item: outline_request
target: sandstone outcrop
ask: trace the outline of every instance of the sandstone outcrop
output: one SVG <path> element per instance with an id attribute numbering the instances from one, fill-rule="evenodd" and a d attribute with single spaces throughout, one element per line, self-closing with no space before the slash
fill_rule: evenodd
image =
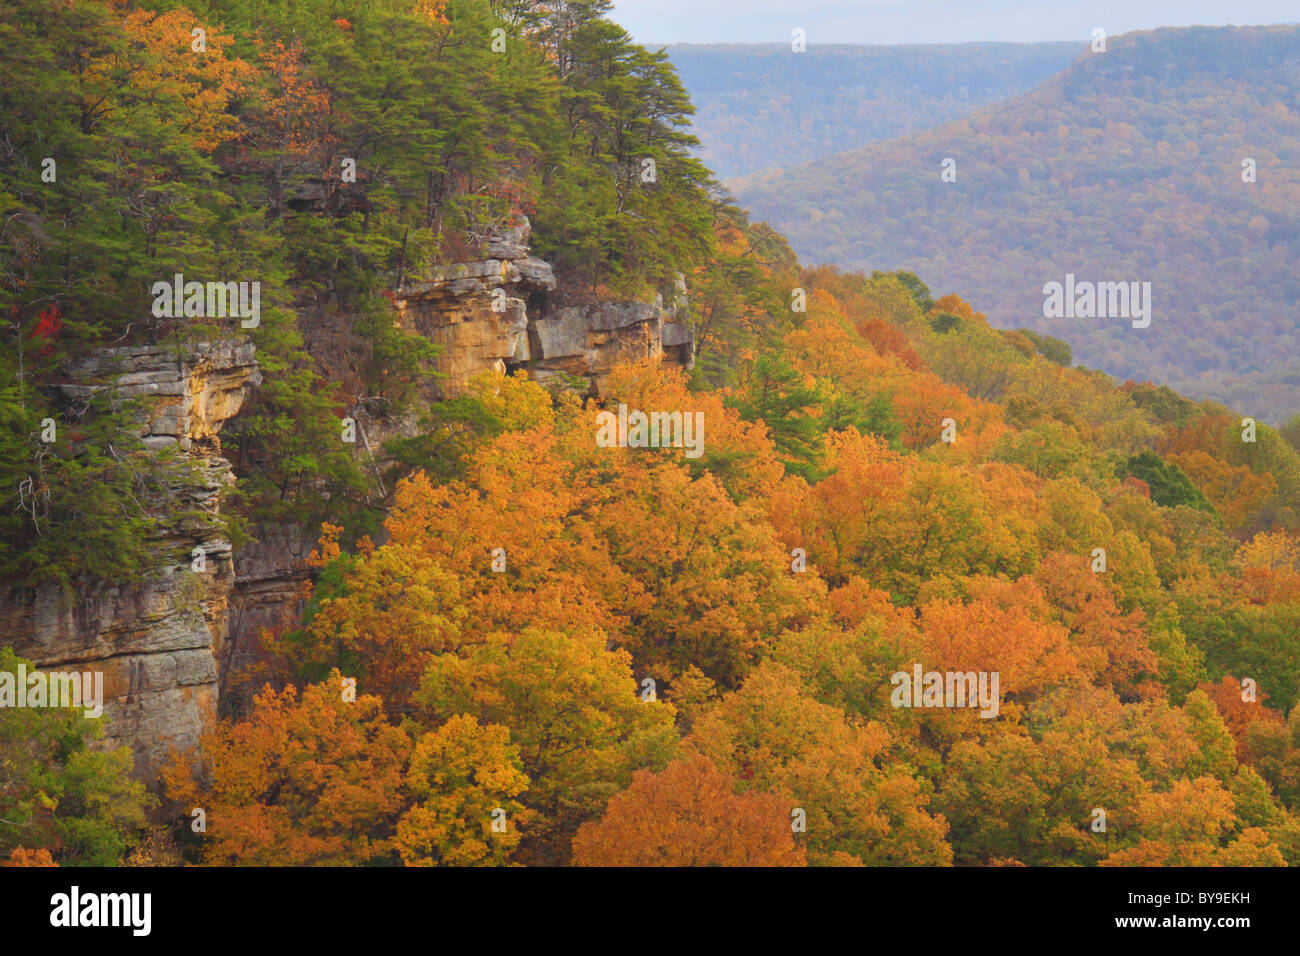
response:
<path id="1" fill-rule="evenodd" d="M 251 343 L 218 342 L 199 345 L 181 354 L 160 345 L 102 350 L 71 370 L 68 382 L 58 387 L 66 401 L 78 401 L 111 387 L 117 396 L 143 398 L 137 429 L 147 449 L 173 448 L 178 453 L 166 492 L 149 506 L 157 517 L 149 547 L 153 560 L 140 582 L 119 585 L 83 584 L 66 590 L 55 586 L 11 590 L 0 597 L 0 631 L 19 653 L 44 669 L 103 671 L 107 743 L 127 743 L 133 748 L 137 775 L 151 781 L 169 749 L 193 747 L 215 718 L 218 692 L 217 655 L 225 638 L 234 570 L 232 547 L 218 520 L 219 494 L 233 479 L 230 463 L 220 456 L 219 429 L 238 411 L 250 387 L 261 382 Z"/>
<path id="2" fill-rule="evenodd" d="M 489 258 L 437 267 L 422 281 L 407 283 L 394 294 L 404 324 L 444 347 L 438 369 L 445 377 L 438 385 L 440 398 L 457 395 L 478 371 L 524 369 L 539 382 L 565 374 L 586 379 L 590 392 L 599 394 L 604 379 L 616 364 L 659 358 L 689 368 L 694 358 L 690 330 L 675 321 L 660 297 L 653 303 L 631 302 L 568 304 L 551 295 L 557 288 L 551 265 L 529 254 L 530 226 L 526 219 L 489 239 L 487 250 Z"/>
<path id="3" fill-rule="evenodd" d="M 488 259 L 435 267 L 424 280 L 407 283 L 394 293 L 402 324 L 443 347 L 437 369 L 446 377 L 437 385 L 438 397 L 449 397 L 460 393 L 471 376 L 483 370 L 503 371 L 530 361 L 527 303 L 530 294 L 554 290 L 557 284 L 550 264 L 528 255 L 529 225 L 526 220 L 494 237 L 488 244 Z"/>

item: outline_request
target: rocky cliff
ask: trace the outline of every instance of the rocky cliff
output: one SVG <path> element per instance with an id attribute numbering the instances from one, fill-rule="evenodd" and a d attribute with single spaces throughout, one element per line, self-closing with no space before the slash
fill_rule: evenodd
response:
<path id="1" fill-rule="evenodd" d="M 102 350 L 70 371 L 67 382 L 58 387 L 65 400 L 74 401 L 108 388 L 121 398 L 143 398 L 136 428 L 144 446 L 157 454 L 168 448 L 176 453 L 165 469 L 169 486 L 150 508 L 157 518 L 149 548 L 154 561 L 140 582 L 124 585 L 81 585 L 68 590 L 55 586 L 9 591 L 0 597 L 0 632 L 12 641 L 17 652 L 43 668 L 103 671 L 108 742 L 124 742 L 133 747 L 138 775 L 151 780 L 169 749 L 193 747 L 215 716 L 218 690 L 215 660 L 226 635 L 229 596 L 234 580 L 232 548 L 218 519 L 220 492 L 234 480 L 229 462 L 220 456 L 219 430 L 239 409 L 249 389 L 261 382 L 252 344 L 236 342 L 203 343 L 182 353 L 154 346 Z"/>
<path id="2" fill-rule="evenodd" d="M 101 350 L 73 369 L 59 389 L 67 401 L 82 400 L 99 390 L 113 389 L 118 396 L 143 399 L 138 431 L 144 447 L 170 460 L 168 489 L 157 504 L 151 567 L 138 584 L 10 591 L 0 596 L 0 635 L 41 667 L 104 671 L 108 739 L 132 746 L 138 775 L 151 782 L 170 748 L 191 748 L 216 717 L 221 681 L 255 648 L 261 630 L 291 628 L 298 618 L 315 530 L 290 526 L 253 528 L 254 539 L 235 554 L 219 519 L 219 493 L 235 479 L 217 438 L 223 423 L 237 415 L 250 389 L 261 382 L 252 344 L 230 341 L 201 344 L 181 353 L 154 346 Z M 480 371 L 522 370 L 540 382 L 563 375 L 586 382 L 588 391 L 597 396 L 614 365 L 657 358 L 689 368 L 693 361 L 693 342 L 681 318 L 685 286 L 679 281 L 666 308 L 661 297 L 652 302 L 576 302 L 562 294 L 550 264 L 529 255 L 530 226 L 525 220 L 488 241 L 485 258 L 441 266 L 394 292 L 401 323 L 441 345 L 440 378 L 430 399 L 455 396 Z"/>
<path id="3" fill-rule="evenodd" d="M 684 286 L 680 282 L 672 308 L 666 308 L 661 296 L 654 302 L 601 302 L 572 304 L 561 294 L 550 264 L 529 255 L 530 225 L 526 219 L 488 241 L 487 258 L 438 267 L 425 280 L 406 284 L 394 293 L 404 324 L 444 347 L 439 370 L 446 376 L 440 384 L 442 398 L 456 395 L 474 374 L 489 369 L 501 372 L 523 368 L 533 378 L 542 382 L 563 373 L 586 380 L 591 394 L 599 394 L 605 377 L 618 364 L 658 358 L 689 368 L 695 358 L 690 330 L 678 322 Z"/>

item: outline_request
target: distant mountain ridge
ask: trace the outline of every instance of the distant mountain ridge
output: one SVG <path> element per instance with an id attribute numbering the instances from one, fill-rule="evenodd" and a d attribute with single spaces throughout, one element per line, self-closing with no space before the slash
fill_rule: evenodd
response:
<path id="1" fill-rule="evenodd" d="M 693 128 L 702 141 L 701 157 L 722 180 L 780 166 L 787 166 L 939 125 L 1033 88 L 1048 77 L 1066 68 L 1085 44 L 1046 41 L 1042 43 L 978 43 L 880 46 L 816 43 L 795 54 L 789 44 L 676 44 L 665 47 L 696 107 Z"/>
<path id="2" fill-rule="evenodd" d="M 1069 69 L 1022 96 L 935 129 L 738 181 L 736 194 L 755 214 L 783 232 L 801 257 L 854 269 L 915 269 L 931 287 L 962 292 L 999 327 L 1028 326 L 1071 342 L 1077 360 L 1123 378 L 1148 379 L 1278 421 L 1300 412 L 1300 280 L 1295 271 L 1300 242 L 1300 27 L 1171 28 L 1111 37 L 1107 53 L 1082 53 Z M 1136 330 L 1125 320 L 1045 318 L 1043 285 L 1071 275 L 1093 281 L 1150 281 L 1155 312 L 1150 328 Z M 956 182 L 941 182 L 942 162 L 955 161 Z M 1243 182 L 1248 161 L 1253 161 L 1255 182 Z"/>

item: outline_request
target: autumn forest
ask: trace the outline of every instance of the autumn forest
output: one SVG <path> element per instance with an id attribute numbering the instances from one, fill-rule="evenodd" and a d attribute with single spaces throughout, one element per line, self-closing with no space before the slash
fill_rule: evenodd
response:
<path id="1" fill-rule="evenodd" d="M 858 272 L 800 259 L 780 233 L 742 208 L 700 157 L 690 93 L 663 51 L 634 44 L 602 0 L 371 0 L 261 4 L 248 0 L 7 0 L 0 15 L 0 859 L 12 866 L 275 866 L 1286 867 L 1300 860 L 1300 425 L 1172 390 L 1166 378 L 1126 378 L 1076 365 L 1070 331 L 990 319 L 981 295 L 893 261 L 893 226 L 918 147 L 872 147 L 880 210 Z M 68 670 L 103 678 L 103 716 L 41 700 L 9 675 Z M 999 231 L 971 210 L 959 224 L 934 211 L 929 225 L 970 245 L 969 273 Z M 257 310 L 217 312 L 186 281 L 256 285 Z M 1149 348 L 1141 330 L 1121 319 L 1088 353 Z M 1013 163 L 993 118 L 957 119 L 936 105 L 932 123 L 968 123 Z M 1061 51 L 1044 46 L 1022 68 L 1046 76 Z M 839 193 L 843 167 L 800 171 Z M 1256 295 L 1244 279 L 1222 302 Z"/>

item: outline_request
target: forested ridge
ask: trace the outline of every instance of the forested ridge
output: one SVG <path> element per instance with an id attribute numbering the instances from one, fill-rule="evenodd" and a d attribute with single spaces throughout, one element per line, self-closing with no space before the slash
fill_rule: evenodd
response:
<path id="1" fill-rule="evenodd" d="M 129 751 L 99 743 L 102 725 L 58 709 L 0 709 L 0 855 L 13 864 L 400 865 L 1296 865 L 1300 847 L 1300 432 L 1154 384 L 1072 366 L 1072 338 L 994 328 L 961 288 L 909 271 L 852 272 L 801 263 L 782 236 L 734 204 L 692 153 L 689 100 L 665 56 L 633 45 L 600 3 L 376 2 L 18 3 L 0 9 L 0 144 L 9 171 L 0 187 L 0 294 L 10 346 L 0 353 L 5 587 L 132 586 L 162 514 L 155 493 L 179 462 L 133 442 L 127 402 L 66 403 L 55 388 L 82 357 L 129 341 L 188 347 L 215 335 L 251 337 L 263 380 L 219 438 L 238 478 L 221 503 L 232 534 L 287 517 L 312 527 L 311 575 L 300 620 L 262 633 L 259 652 L 221 680 L 233 704 L 193 752 L 177 752 L 157 781 L 128 780 Z M 391 293 L 405 281 L 482 254 L 489 235 L 527 215 L 537 250 L 585 303 L 647 299 L 684 281 L 696 359 L 690 371 L 654 361 L 620 366 L 595 394 L 526 374 L 487 374 L 447 401 L 422 399 L 437 348 L 400 323 Z M 262 324 L 251 330 L 151 317 L 150 283 L 173 273 L 262 278 Z M 601 445 L 600 414 L 619 407 L 703 415 L 704 449 Z M 895 676 L 914 669 L 999 676 L 996 715 L 965 706 L 899 705 Z M 383 415 L 418 414 L 430 439 L 396 441 L 372 462 L 338 439 L 340 417 L 361 396 L 382 396 Z M 348 324 L 355 377 L 338 381 L 307 344 L 325 321 Z M 192 57 L 195 25 L 203 25 L 207 51 Z M 23 663 L 0 647 L 0 673 Z"/>
<path id="2" fill-rule="evenodd" d="M 779 170 L 756 173 L 732 184 L 744 205 L 787 235 L 799 255 L 856 269 L 911 269 L 944 288 L 958 289 L 1001 328 L 1028 326 L 1072 342 L 1078 360 L 1123 379 L 1154 380 L 1279 424 L 1300 413 L 1295 319 L 1300 290 L 1293 266 L 1300 252 L 1298 156 L 1300 152 L 1300 26 L 1167 28 L 1108 37 L 1105 52 L 1084 49 L 1070 68 L 1023 95 L 931 129 Z M 1150 281 L 1154 313 L 1150 327 L 1136 332 L 1120 319 L 1045 317 L 1043 286 L 1070 273 L 1085 281 Z M 952 180 L 944 179 L 944 161 L 952 160 Z"/>
<path id="3" fill-rule="evenodd" d="M 724 181 L 793 165 L 932 128 L 1032 89 L 1052 75 L 1066 68 L 1085 45 L 1075 42 L 938 44 L 879 46 L 815 42 L 802 54 L 792 56 L 791 44 L 670 44 L 664 48 L 697 107 L 690 124 L 700 141 L 699 157 Z"/>

